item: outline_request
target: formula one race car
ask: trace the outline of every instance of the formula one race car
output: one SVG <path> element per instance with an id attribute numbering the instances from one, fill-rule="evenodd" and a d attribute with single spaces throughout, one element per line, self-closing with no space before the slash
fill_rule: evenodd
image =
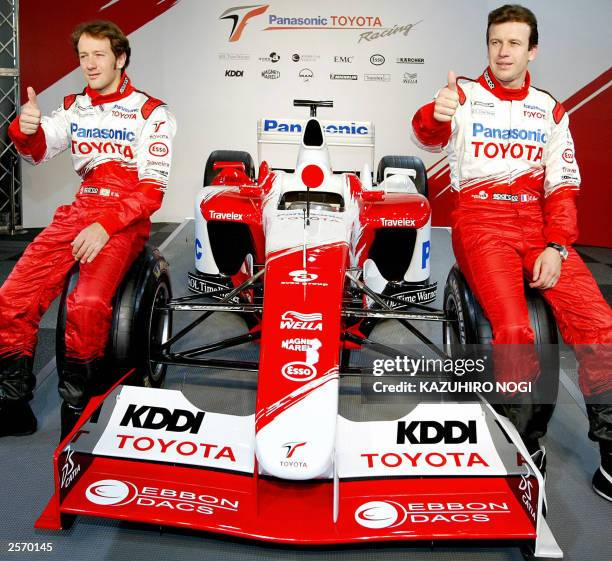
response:
<path id="1" fill-rule="evenodd" d="M 441 357 L 448 357 L 410 323 L 418 319 L 447 324 L 446 339 L 466 333 L 464 308 L 473 300 L 466 300 L 457 270 L 454 288 L 446 291 L 447 312 L 427 306 L 436 298 L 436 285 L 430 283 L 430 210 L 425 169 L 417 157 L 382 157 L 374 186 L 368 162 L 355 174 L 346 153 L 366 150 L 373 156 L 374 136 L 372 123 L 317 120 L 317 107 L 332 107 L 331 102 L 296 101 L 294 105 L 310 107 L 310 120 L 262 119 L 259 124 L 259 172 L 246 152 L 214 151 L 206 164 L 204 186 L 196 202 L 195 272 L 188 274 L 192 296 L 171 299 L 165 270 L 158 267 L 161 291 L 151 285 L 139 337 L 149 383 L 168 364 L 257 371 L 256 413 L 242 416 L 199 410 L 180 391 L 126 386 L 132 370 L 104 396 L 92 400 L 72 434 L 60 445 L 55 456 L 56 491 L 36 527 L 60 529 L 76 514 L 180 526 L 261 540 L 301 545 L 403 540 L 422 541 L 467 540 L 516 542 L 530 547 L 536 557 L 562 557 L 542 513 L 544 482 L 512 424 L 483 400 L 419 403 L 400 418 L 389 421 L 351 421 L 338 413 L 340 376 L 370 376 L 373 369 L 349 364 L 351 350 L 369 347 L 385 356 L 396 356 L 396 351 L 367 337 L 378 320 L 396 319 Z M 177 351 L 177 342 L 217 311 L 241 314 L 250 328 L 246 334 Z M 212 352 L 259 340 L 259 359 L 251 362 L 206 357 Z M 184 310 L 202 312 L 196 320 L 171 335 L 169 316 Z M 261 154 L 272 145 L 279 149 L 273 170 Z"/>

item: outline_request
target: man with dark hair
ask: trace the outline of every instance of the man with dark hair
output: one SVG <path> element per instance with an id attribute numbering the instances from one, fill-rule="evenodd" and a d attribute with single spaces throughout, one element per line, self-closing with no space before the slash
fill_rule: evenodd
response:
<path id="1" fill-rule="evenodd" d="M 0 436 L 30 434 L 36 430 L 36 419 L 29 405 L 35 383 L 32 364 L 40 318 L 53 300 L 61 292 L 67 273 L 77 261 L 81 270 L 77 284 L 67 300 L 66 339 L 66 366 L 59 373 L 59 391 L 62 398 L 62 438 L 70 431 L 91 396 L 105 391 L 100 366 L 109 334 L 112 298 L 125 273 L 148 239 L 150 228 L 149 216 L 160 207 L 170 171 L 171 145 L 176 127 L 174 118 L 163 102 L 135 89 L 125 72 L 129 62 L 130 48 L 128 39 L 113 22 L 97 21 L 80 25 L 71 36 L 87 86 L 81 93 L 66 96 L 61 107 L 49 117 L 42 117 L 34 88 L 27 87 L 28 101 L 9 128 L 9 134 L 20 154 L 32 164 L 42 163 L 67 149 L 71 151 L 74 168 L 82 180 L 73 204 L 59 207 L 51 223 L 29 246 L 0 290 Z"/>
<path id="2" fill-rule="evenodd" d="M 492 325 L 496 377 L 532 380 L 538 376 L 538 366 L 523 285 L 523 276 L 527 278 L 531 287 L 539 289 L 551 307 L 565 342 L 573 346 L 580 363 L 580 386 L 586 400 L 590 425 L 589 437 L 600 444 L 601 466 L 594 475 L 593 486 L 598 494 L 612 502 L 612 314 L 589 271 L 571 245 L 577 237 L 577 216 L 575 200 L 581 182 L 567 116 L 562 105 L 549 94 L 531 86 L 527 66 L 536 56 L 538 48 L 537 20 L 530 10 L 518 5 L 507 5 L 490 12 L 487 29 L 488 67 L 477 80 L 462 79 L 460 85 L 453 71 L 449 72 L 447 86 L 439 91 L 434 101 L 419 109 L 412 122 L 415 141 L 424 148 L 433 151 L 444 149 L 448 152 L 455 208 L 452 215 L 452 242 L 457 261 Z M 533 415 L 538 406 L 506 409 L 531 453 L 543 467 L 544 451 L 538 440 L 545 434 L 550 415 Z"/>

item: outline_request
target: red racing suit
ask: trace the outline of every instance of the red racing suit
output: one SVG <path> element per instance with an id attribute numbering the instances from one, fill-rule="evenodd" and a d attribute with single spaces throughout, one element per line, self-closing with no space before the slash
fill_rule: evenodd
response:
<path id="1" fill-rule="evenodd" d="M 0 290 L 0 356 L 14 355 L 31 356 L 35 349 L 40 318 L 55 297 L 61 292 L 66 275 L 74 264 L 71 243 L 80 231 L 94 222 L 100 223 L 111 237 L 92 263 L 81 264 L 78 283 L 67 300 L 66 353 L 68 358 L 86 362 L 101 357 L 104 353 L 110 327 L 112 298 L 125 273 L 148 239 L 150 228 L 149 216 L 160 207 L 170 172 L 172 138 L 176 127 L 174 118 L 163 102 L 135 89 L 125 74 L 117 91 L 105 96 L 86 88 L 82 93 L 65 96 L 63 105 L 49 117 L 43 117 L 38 131 L 32 136 L 21 134 L 17 117 L 10 125 L 9 134 L 20 154 L 32 164 L 42 163 L 67 149 L 71 151 L 74 168 L 82 180 L 73 204 L 59 207 L 51 223 L 29 246 Z"/>
<path id="2" fill-rule="evenodd" d="M 562 105 L 546 92 L 531 87 L 529 73 L 521 89 L 505 89 L 488 69 L 476 80 L 461 79 L 458 89 L 459 106 L 451 122 L 441 123 L 433 118 L 434 101 L 420 108 L 412 120 L 414 138 L 420 146 L 430 151 L 446 149 L 451 172 L 451 188 L 456 201 L 452 216 L 452 243 L 458 263 L 491 323 L 494 344 L 534 343 L 534 334 L 530 325 L 524 290 L 523 276 L 531 280 L 536 259 L 550 242 L 568 246 L 577 239 L 577 216 L 575 200 L 581 182 L 567 116 Z M 612 389 L 610 349 L 612 341 L 612 312 L 602 296 L 591 274 L 575 250 L 569 247 L 569 257 L 562 265 L 560 280 L 555 286 L 541 292 L 552 309 L 565 342 L 574 345 L 580 364 L 580 387 L 585 396 L 601 395 Z M 513 372 L 496 370 L 496 377 L 530 379 L 538 375 L 537 359 L 532 351 L 520 366 L 512 365 Z"/>

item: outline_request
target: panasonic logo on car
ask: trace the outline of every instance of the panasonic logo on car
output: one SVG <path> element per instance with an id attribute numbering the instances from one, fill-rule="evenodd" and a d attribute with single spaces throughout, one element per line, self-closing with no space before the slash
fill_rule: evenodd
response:
<path id="1" fill-rule="evenodd" d="M 323 126 L 325 133 L 333 135 L 336 134 L 341 135 L 345 134 L 360 135 L 367 135 L 371 133 L 367 126 L 361 124 L 359 125 L 354 122 L 349 123 L 329 123 Z M 301 123 L 289 121 L 281 121 L 274 119 L 264 119 L 264 132 L 299 133 L 303 133 L 303 126 Z"/>

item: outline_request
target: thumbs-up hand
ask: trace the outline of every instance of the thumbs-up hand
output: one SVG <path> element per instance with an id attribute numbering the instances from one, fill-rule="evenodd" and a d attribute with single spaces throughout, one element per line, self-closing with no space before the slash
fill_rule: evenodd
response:
<path id="1" fill-rule="evenodd" d="M 32 135 L 36 133 L 40 125 L 41 117 L 41 112 L 37 100 L 36 93 L 32 87 L 27 87 L 28 101 L 22 106 L 19 121 L 20 130 L 23 134 Z"/>
<path id="2" fill-rule="evenodd" d="M 434 109 L 434 118 L 440 122 L 450 122 L 455 113 L 459 104 L 459 98 L 457 82 L 457 76 L 453 71 L 449 71 L 448 76 L 447 86 L 441 90 L 435 100 Z"/>

